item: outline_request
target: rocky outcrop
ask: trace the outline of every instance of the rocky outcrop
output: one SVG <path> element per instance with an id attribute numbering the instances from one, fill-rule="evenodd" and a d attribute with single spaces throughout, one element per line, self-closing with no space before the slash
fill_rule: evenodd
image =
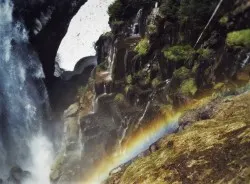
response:
<path id="1" fill-rule="evenodd" d="M 233 181 L 232 174 L 235 170 L 235 175 L 246 172 L 243 178 L 247 178 L 249 168 L 243 164 L 242 160 L 244 155 L 248 156 L 246 147 L 249 146 L 247 136 L 248 127 L 247 123 L 248 107 L 237 108 L 249 97 L 249 93 L 234 97 L 232 101 L 224 96 L 240 94 L 246 89 L 238 92 L 239 87 L 246 86 L 249 82 L 249 36 L 250 9 L 248 1 L 233 1 L 229 3 L 224 2 L 198 43 L 196 44 L 199 35 L 202 31 L 217 5 L 218 1 L 147 1 L 141 0 L 135 1 L 116 0 L 109 8 L 111 32 L 103 34 L 96 43 L 98 65 L 93 72 L 87 86 L 81 90 L 78 96 L 77 103 L 72 105 L 65 113 L 64 119 L 65 133 L 65 141 L 63 152 L 63 163 L 59 157 L 52 172 L 51 179 L 55 183 L 65 182 L 64 178 L 74 178 L 78 174 L 84 175 L 87 171 L 92 169 L 104 158 L 115 150 L 119 150 L 122 144 L 138 132 L 143 132 L 145 127 L 156 117 L 167 112 L 172 112 L 207 96 L 218 97 L 223 97 L 203 106 L 187 112 L 179 120 L 179 128 L 170 131 L 180 133 L 164 138 L 152 146 L 142 157 L 122 166 L 112 173 L 106 183 L 163 183 L 167 182 L 186 183 L 194 183 L 218 181 Z M 72 151 L 79 154 L 79 143 L 82 147 L 81 155 L 77 157 L 78 166 L 75 161 L 70 161 Z M 238 114 L 229 115 L 223 114 L 219 115 L 219 112 L 233 112 L 229 107 L 235 108 Z M 222 165 L 218 164 L 216 160 L 208 155 L 212 153 L 222 160 Z M 237 157 L 235 147 L 244 149 Z M 237 165 L 230 171 L 233 162 Z M 70 169 L 70 164 L 75 169 Z M 244 169 L 236 171 L 236 168 Z M 224 173 L 227 175 L 222 179 Z"/>
<path id="2" fill-rule="evenodd" d="M 76 101 L 78 93 L 80 93 L 82 88 L 87 84 L 88 80 L 91 75 L 92 70 L 96 67 L 97 63 L 97 58 L 94 56 L 91 56 L 83 58 L 77 62 L 73 71 L 61 71 L 59 75 L 55 80 L 53 87 L 50 88 L 50 95 L 51 105 L 54 113 L 58 114 L 60 117 L 63 113 L 63 112 L 68 106 Z M 59 70 L 61 70 L 60 67 Z"/>
<path id="3" fill-rule="evenodd" d="M 110 177 L 105 183 L 110 184 L 154 183 L 249 183 L 249 177 L 250 165 L 249 160 L 250 156 L 249 151 L 249 130 L 250 132 L 249 119 L 250 109 L 248 104 L 250 97 L 250 92 L 240 95 L 218 99 L 209 104 L 200 107 L 199 113 L 202 110 L 206 114 L 210 115 L 203 118 L 190 124 L 185 130 L 173 135 L 167 136 L 156 143 L 159 148 L 150 155 L 137 159 L 131 164 Z M 196 121 L 196 116 L 197 110 L 192 110 L 185 113 L 186 116 L 191 116 Z"/>
<path id="4" fill-rule="evenodd" d="M 26 27 L 29 33 L 31 43 L 36 50 L 43 65 L 44 73 L 45 71 L 47 85 L 51 86 L 53 84 L 54 76 L 55 60 L 57 51 L 61 42 L 67 31 L 70 22 L 72 18 L 77 12 L 80 8 L 87 0 L 78 0 L 74 1 L 66 0 L 62 1 L 58 0 L 51 1 L 47 0 L 43 1 L 30 1 L 14 0 L 14 17 L 17 19 L 22 21 Z"/>

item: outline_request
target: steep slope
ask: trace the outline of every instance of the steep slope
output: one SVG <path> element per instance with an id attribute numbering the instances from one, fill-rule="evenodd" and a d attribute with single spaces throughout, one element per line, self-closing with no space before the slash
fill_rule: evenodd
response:
<path id="1" fill-rule="evenodd" d="M 154 152 L 147 156 L 136 159 L 132 163 L 121 169 L 121 171 L 114 174 L 104 183 L 109 184 L 121 184 L 150 183 L 158 184 L 167 183 L 243 183 L 249 183 L 250 179 L 250 147 L 249 134 L 250 128 L 249 124 L 250 106 L 249 101 L 250 97 L 250 93 L 248 92 L 238 96 L 233 96 L 225 98 L 220 98 L 202 107 L 198 110 L 187 111 L 182 120 L 185 120 L 185 115 L 195 121 L 197 115 L 208 114 L 207 118 L 201 118 L 201 120 L 194 122 L 183 130 L 173 135 L 167 136 L 156 143 L 157 148 Z"/>
<path id="2" fill-rule="evenodd" d="M 175 113 L 195 102 L 208 96 L 212 98 L 238 94 L 242 92 L 237 89 L 249 84 L 250 74 L 249 60 L 250 6 L 249 1 L 222 1 L 220 5 L 218 0 L 209 1 L 205 0 L 183 1 L 168 0 L 156 1 L 139 0 L 135 1 L 127 0 L 116 0 L 109 8 L 111 32 L 103 34 L 96 43 L 97 56 L 99 65 L 93 72 L 88 84 L 79 92 L 77 102 L 68 108 L 64 113 L 65 135 L 65 141 L 64 148 L 52 170 L 51 179 L 54 183 L 60 183 L 79 180 L 85 182 L 94 183 L 93 180 L 87 180 L 91 174 L 99 176 L 97 172 L 107 172 L 122 163 L 109 159 L 114 155 L 118 155 L 128 147 L 131 142 L 136 142 L 135 137 L 143 132 L 149 133 L 148 128 L 156 129 L 160 121 L 163 129 L 145 144 L 140 145 L 136 153 L 143 150 L 163 135 L 176 132 L 186 124 L 190 124 L 192 118 L 179 124 L 175 122 L 169 128 L 166 121 L 168 114 Z M 158 181 L 154 179 L 159 176 L 159 183 L 170 182 L 186 182 L 187 175 L 183 178 L 174 171 L 163 166 L 168 158 L 178 165 L 184 159 L 188 159 L 181 152 L 183 144 L 177 145 L 179 152 L 166 156 L 171 150 L 164 151 L 167 143 L 159 143 L 163 154 L 160 151 L 133 163 L 127 169 L 122 167 L 122 172 L 111 176 L 108 182 L 113 183 L 152 183 Z M 206 127 L 207 122 L 211 124 L 211 129 L 202 128 L 194 128 L 194 134 L 191 128 L 186 133 L 174 135 L 174 141 L 181 143 L 185 136 L 190 136 L 190 147 L 196 140 L 198 145 L 204 143 L 199 139 L 194 139 L 200 134 L 215 140 L 210 143 L 215 149 L 210 149 L 219 156 L 224 156 L 216 152 L 218 140 L 213 130 L 218 131 L 214 125 L 218 122 L 222 135 L 226 132 L 232 130 L 227 128 L 248 127 L 247 122 L 241 123 L 241 118 L 246 119 L 248 107 L 244 112 L 239 112 L 239 124 L 234 124 L 233 120 L 226 124 L 226 116 L 219 120 L 216 113 L 211 117 L 205 113 L 203 118 L 212 120 L 201 121 L 202 126 Z M 209 146 L 209 142 L 201 146 L 194 155 L 194 159 L 202 154 L 204 150 Z M 188 182 L 197 182 L 203 180 L 195 175 L 193 179 L 187 179 Z M 216 107 L 221 106 L 222 110 L 226 109 L 226 103 L 219 101 Z M 229 145 L 226 141 L 221 143 L 221 150 L 227 149 Z M 125 161 L 134 158 L 135 154 L 128 154 Z M 152 176 L 136 175 L 140 172 L 145 172 Z M 213 14 L 215 15 L 204 31 L 205 26 Z M 235 161 L 240 162 L 238 157 L 234 157 L 228 162 Z M 215 164 L 214 160 L 205 158 L 208 163 Z M 192 148 L 187 147 L 182 149 L 188 153 Z M 150 171 L 162 173 L 156 177 Z M 105 160 L 116 162 L 111 166 Z M 191 170 L 187 169 L 186 175 L 192 174 Z M 241 97 L 234 97 L 241 103 Z M 230 133 L 227 138 L 229 141 L 232 137 Z M 242 148 L 248 143 L 246 138 L 246 143 L 242 144 Z M 168 169 L 170 179 L 166 175 Z M 209 176 L 212 172 L 203 174 Z M 223 178 L 216 177 L 216 181 Z M 198 39 L 203 31 L 202 38 Z M 133 174 L 129 172 L 139 171 Z M 217 6 L 219 11 L 215 11 Z M 145 139 L 149 138 L 145 135 Z M 77 174 L 78 178 L 74 178 Z"/>

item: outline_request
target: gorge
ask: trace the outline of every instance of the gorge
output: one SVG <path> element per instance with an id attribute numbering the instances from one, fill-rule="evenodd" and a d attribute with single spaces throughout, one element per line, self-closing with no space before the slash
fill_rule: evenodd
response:
<path id="1" fill-rule="evenodd" d="M 108 10 L 110 31 L 102 34 L 94 45 L 96 54 L 83 55 L 74 67 L 73 71 L 65 71 L 60 64 L 60 53 L 65 52 L 65 58 L 74 59 L 73 55 L 62 40 L 70 29 L 70 22 L 77 13 L 82 12 L 81 7 L 88 7 L 87 0 L 35 0 L 31 1 L 11 0 L 2 0 L 0 4 L 0 81 L 0 179 L 0 184 L 116 184 L 218 183 L 247 184 L 250 180 L 250 57 L 250 0 L 123 0 L 105 1 L 105 6 L 110 3 Z M 84 43 L 83 37 L 78 37 L 78 41 Z M 93 22 L 93 27 L 100 28 Z M 81 25 L 82 29 L 89 25 Z M 88 49 L 81 52 L 86 54 Z M 77 58 L 81 55 L 79 50 Z"/>

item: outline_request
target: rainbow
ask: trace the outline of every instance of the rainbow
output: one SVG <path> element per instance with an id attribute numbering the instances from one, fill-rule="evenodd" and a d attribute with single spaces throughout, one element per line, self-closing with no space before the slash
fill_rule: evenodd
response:
<path id="1" fill-rule="evenodd" d="M 151 145 L 164 136 L 171 133 L 178 128 L 178 120 L 181 115 L 187 110 L 196 108 L 208 103 L 216 98 L 211 90 L 206 92 L 208 93 L 204 93 L 197 99 L 192 101 L 181 108 L 176 110 L 169 113 L 168 110 L 170 109 L 166 109 L 162 112 L 150 122 L 148 123 L 146 127 L 143 127 L 143 131 L 139 131 L 129 137 L 127 141 L 123 144 L 119 150 L 112 154 L 108 157 L 103 159 L 93 170 L 88 173 L 88 177 L 83 180 L 80 184 L 101 184 L 104 180 L 108 178 L 110 172 L 115 168 L 119 168 L 122 164 L 126 163 L 131 160 L 144 151 L 148 149 L 150 145 Z M 239 87 L 236 89 L 242 93 L 250 90 L 250 84 L 243 86 Z"/>

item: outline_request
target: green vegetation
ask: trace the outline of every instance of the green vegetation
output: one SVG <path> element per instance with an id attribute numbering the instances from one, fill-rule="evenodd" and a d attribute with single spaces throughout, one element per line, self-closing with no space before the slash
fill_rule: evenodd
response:
<path id="1" fill-rule="evenodd" d="M 190 45 L 177 45 L 166 49 L 162 52 L 164 52 L 165 59 L 166 58 L 171 61 L 177 62 L 180 61 L 184 61 L 190 59 L 192 59 L 193 55 L 194 55 L 195 51 Z"/>
<path id="2" fill-rule="evenodd" d="M 122 4 L 120 0 L 115 0 L 108 8 L 108 13 L 111 19 L 116 19 L 121 16 L 122 12 Z"/>
<path id="3" fill-rule="evenodd" d="M 165 2 L 164 0 L 159 8 L 160 8 L 160 13 L 164 16 L 171 19 L 175 19 L 178 17 L 176 16 L 179 8 L 179 4 L 178 1 L 174 0 L 165 0 Z"/>
<path id="4" fill-rule="evenodd" d="M 180 1 L 180 6 L 177 12 L 179 21 L 182 25 L 185 24 L 189 29 L 201 31 L 214 10 L 218 2 L 217 0 L 184 0 Z"/>
<path id="5" fill-rule="evenodd" d="M 222 25 L 226 25 L 228 22 L 228 16 L 224 16 L 220 18 L 219 23 Z"/>
<path id="6" fill-rule="evenodd" d="M 122 93 L 118 93 L 115 97 L 114 99 L 115 101 L 116 102 L 120 103 L 125 101 L 125 97 Z"/>
<path id="7" fill-rule="evenodd" d="M 215 90 L 219 90 L 225 87 L 225 83 L 221 82 L 220 82 L 216 84 L 215 84 L 213 88 Z"/>
<path id="8" fill-rule="evenodd" d="M 212 55 L 213 51 L 213 50 L 205 48 L 201 48 L 196 51 L 202 58 L 208 58 Z"/>
<path id="9" fill-rule="evenodd" d="M 142 8 L 146 6 L 153 5 L 155 2 L 155 0 L 128 0 L 124 1 L 120 0 L 116 0 L 109 6 L 108 11 L 108 13 L 110 17 L 111 22 L 116 21 L 125 20 L 129 20 L 130 18 L 135 16 L 138 11 Z"/>
<path id="10" fill-rule="evenodd" d="M 228 33 L 227 36 L 226 42 L 228 46 L 233 47 L 245 47 L 250 48 L 250 29 L 243 29 L 245 30 L 236 31 Z"/>
<path id="11" fill-rule="evenodd" d="M 190 70 L 183 66 L 183 67 L 180 68 L 174 71 L 174 76 L 175 78 L 183 80 L 184 79 L 188 78 L 188 77 L 190 74 Z"/>
<path id="12" fill-rule="evenodd" d="M 134 50 L 136 52 L 140 55 L 143 56 L 147 54 L 149 50 L 149 45 L 150 47 L 149 43 L 149 39 L 147 38 L 145 38 L 141 40 L 137 45 Z"/>
<path id="13" fill-rule="evenodd" d="M 194 78 L 189 78 L 191 79 L 188 79 L 182 82 L 181 87 L 181 93 L 187 95 L 193 95 L 191 96 L 195 95 L 198 89 L 197 88 L 196 83 Z"/>
<path id="14" fill-rule="evenodd" d="M 128 75 L 126 78 L 126 83 L 128 84 L 132 84 L 133 80 L 132 75 Z"/>
<path id="15" fill-rule="evenodd" d="M 155 33 L 157 30 L 157 26 L 151 23 L 151 25 L 150 23 L 147 27 L 149 34 Z"/>
<path id="16" fill-rule="evenodd" d="M 120 26 L 120 25 L 124 24 L 124 21 L 112 21 L 112 25 Z"/>
<path id="17" fill-rule="evenodd" d="M 156 79 L 153 79 L 151 83 L 153 88 L 156 88 L 161 82 L 158 78 L 154 78 Z"/>

